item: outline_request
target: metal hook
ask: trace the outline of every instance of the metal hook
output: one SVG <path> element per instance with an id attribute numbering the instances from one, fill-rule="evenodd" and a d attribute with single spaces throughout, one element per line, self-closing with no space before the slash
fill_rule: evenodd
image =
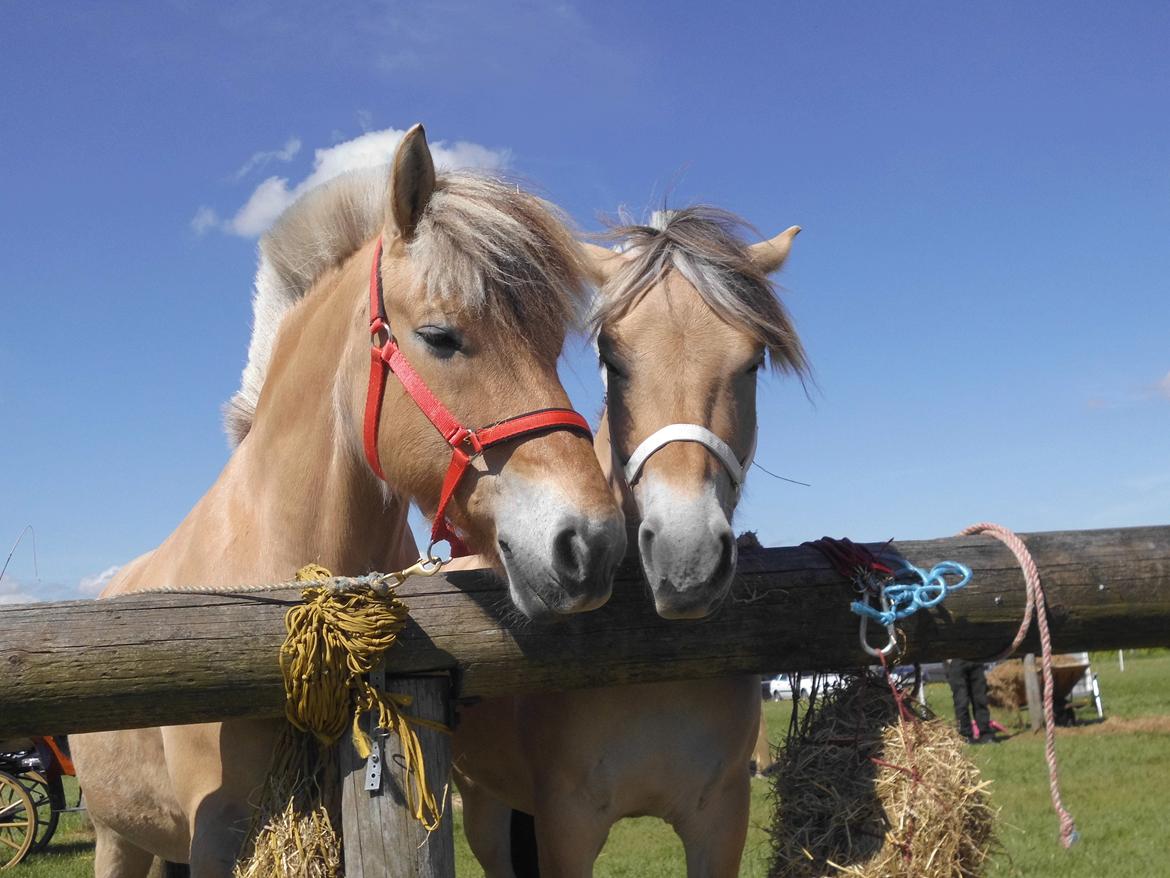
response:
<path id="1" fill-rule="evenodd" d="M 402 570 L 379 576 L 378 581 L 383 583 L 393 578 L 399 586 L 412 576 L 428 577 L 438 574 L 450 560 L 450 558 L 443 559 L 433 553 L 434 541 L 427 549 L 427 555 L 422 556 L 412 565 Z"/>
<path id="2" fill-rule="evenodd" d="M 866 653 L 876 658 L 886 656 L 893 652 L 897 645 L 897 632 L 893 620 L 885 626 L 888 636 L 888 643 L 880 649 L 875 649 L 869 645 L 867 636 L 869 621 L 869 615 L 862 614 L 860 619 L 859 634 L 860 645 Z M 890 603 L 884 589 L 880 593 L 880 600 L 882 611 L 887 613 L 890 609 Z"/>

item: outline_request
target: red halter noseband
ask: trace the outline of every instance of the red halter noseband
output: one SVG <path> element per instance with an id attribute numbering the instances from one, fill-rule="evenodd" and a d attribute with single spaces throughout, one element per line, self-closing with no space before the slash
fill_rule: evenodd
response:
<path id="1" fill-rule="evenodd" d="M 431 532 L 431 545 L 444 540 L 450 544 L 453 556 L 470 554 L 446 517 L 445 510 L 473 458 L 486 448 L 514 439 L 562 429 L 575 431 L 591 438 L 592 433 L 587 421 L 572 409 L 553 408 L 538 410 L 512 417 L 476 430 L 465 428 L 432 393 L 398 347 L 390 328 L 383 299 L 380 270 L 383 241 L 380 236 L 375 249 L 370 278 L 370 331 L 374 341 L 371 352 L 371 367 L 364 418 L 364 445 L 366 458 L 375 474 L 385 480 L 379 457 L 377 440 L 381 409 L 388 373 L 393 373 L 420 409 L 452 448 L 452 458 L 443 482 Z M 384 331 L 387 340 L 379 347 L 377 337 Z"/>

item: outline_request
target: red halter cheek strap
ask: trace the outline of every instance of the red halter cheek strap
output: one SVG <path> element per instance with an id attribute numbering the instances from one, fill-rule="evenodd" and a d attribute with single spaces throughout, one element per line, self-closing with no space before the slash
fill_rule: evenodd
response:
<path id="1" fill-rule="evenodd" d="M 512 417 L 476 430 L 465 428 L 434 395 L 400 350 L 389 327 L 382 294 L 380 268 L 383 242 L 379 237 L 375 250 L 370 279 L 370 331 L 374 341 L 371 351 L 371 368 L 365 409 L 363 437 L 366 458 L 377 477 L 385 480 L 378 452 L 378 429 L 388 373 L 394 374 L 419 408 L 452 448 L 452 457 L 442 485 L 431 533 L 431 545 L 444 540 L 450 544 L 453 556 L 468 555 L 469 551 L 446 517 L 446 508 L 473 458 L 486 448 L 511 440 L 529 437 L 555 430 L 570 430 L 592 438 L 592 433 L 587 421 L 578 413 L 570 409 L 552 408 L 538 410 Z M 378 336 L 385 332 L 386 341 L 379 346 Z"/>

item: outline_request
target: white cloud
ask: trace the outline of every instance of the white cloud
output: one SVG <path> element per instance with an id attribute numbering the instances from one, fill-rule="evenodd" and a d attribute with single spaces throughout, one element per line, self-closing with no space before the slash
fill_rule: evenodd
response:
<path id="1" fill-rule="evenodd" d="M 239 181 L 256 168 L 261 167 L 273 161 L 290 162 L 299 152 L 302 146 L 302 141 L 296 137 L 290 137 L 281 149 L 255 152 L 234 174 L 233 179 Z"/>
<path id="2" fill-rule="evenodd" d="M 224 230 L 245 237 L 253 237 L 262 234 L 296 198 L 298 193 L 296 187 L 290 191 L 287 178 L 271 177 L 259 184 L 247 201 L 237 212 L 231 220 L 223 223 Z"/>
<path id="3" fill-rule="evenodd" d="M 5 605 L 51 601 L 75 600 L 79 597 L 96 597 L 120 569 L 121 565 L 113 565 L 96 574 L 82 577 L 76 586 L 53 582 L 40 581 L 29 582 L 6 575 L 0 581 L 0 605 Z"/>
<path id="4" fill-rule="evenodd" d="M 294 186 L 285 178 L 274 176 L 263 181 L 229 223 L 231 232 L 248 237 L 260 234 L 290 205 L 302 194 L 349 170 L 384 165 L 389 161 L 406 131 L 390 128 L 363 134 L 353 139 L 315 151 L 313 171 Z M 449 146 L 442 141 L 431 144 L 432 155 L 438 168 L 470 167 L 496 169 L 504 166 L 509 158 L 506 152 L 492 150 L 477 144 L 459 141 Z"/>
<path id="5" fill-rule="evenodd" d="M 217 213 L 213 208 L 206 206 L 201 206 L 196 212 L 190 223 L 192 230 L 198 235 L 202 235 L 211 229 L 220 226 L 221 221 Z"/>
<path id="6" fill-rule="evenodd" d="M 1117 393 L 1109 393 L 1089 398 L 1086 403 L 1089 409 L 1106 411 L 1148 404 L 1152 401 L 1170 400 L 1170 372 L 1167 372 L 1162 378 L 1151 383 L 1131 386 L 1125 394 Z"/>
<path id="7" fill-rule="evenodd" d="M 300 195 L 345 172 L 359 168 L 386 165 L 406 131 L 392 128 L 366 133 L 335 145 L 315 150 L 312 172 L 295 184 L 287 177 L 273 175 L 262 181 L 230 219 L 223 219 L 210 207 L 200 207 L 191 221 L 191 229 L 201 234 L 212 228 L 244 237 L 255 237 L 264 232 Z M 430 143 L 431 153 L 439 169 L 462 168 L 499 169 L 506 166 L 510 157 L 509 150 L 494 150 L 476 143 L 461 141 L 448 144 L 442 140 Z M 286 146 L 286 151 L 295 143 L 298 151 L 301 143 L 294 138 Z M 269 154 L 257 153 L 245 166 L 249 171 L 256 156 Z"/>
<path id="8" fill-rule="evenodd" d="M 28 603 L 44 599 L 36 596 L 29 586 L 10 577 L 5 577 L 0 583 L 0 605 Z"/>
<path id="9" fill-rule="evenodd" d="M 94 575 L 82 577 L 75 586 L 56 582 L 37 581 L 29 582 L 6 575 L 0 581 L 0 605 L 5 605 L 51 601 L 75 600 L 81 597 L 96 597 L 120 569 L 121 565 L 113 565 Z"/>
<path id="10" fill-rule="evenodd" d="M 87 596 L 97 596 L 105 587 L 117 572 L 121 569 L 121 565 L 112 565 L 99 573 L 89 576 L 83 577 L 79 582 L 78 587 L 78 591 Z"/>
<path id="11" fill-rule="evenodd" d="M 77 594 L 73 589 L 66 585 L 50 582 L 38 581 L 34 583 L 26 582 L 7 575 L 0 581 L 0 605 L 5 605 L 51 601 L 77 599 Z"/>

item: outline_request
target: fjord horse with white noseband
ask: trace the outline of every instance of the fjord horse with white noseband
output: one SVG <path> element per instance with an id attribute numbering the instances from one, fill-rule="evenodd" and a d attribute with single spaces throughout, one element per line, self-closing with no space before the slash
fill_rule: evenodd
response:
<path id="1" fill-rule="evenodd" d="M 436 175 L 422 129 L 416 125 L 399 145 L 387 180 L 386 171 L 351 174 L 313 192 L 289 209 L 261 244 L 254 333 L 242 388 L 229 405 L 229 430 L 239 444 L 215 484 L 162 546 L 125 567 L 106 596 L 163 586 L 213 587 L 286 581 L 304 564 L 315 561 L 342 576 L 401 569 L 417 558 L 405 519 L 412 500 L 436 517 L 435 537 L 456 540 L 502 564 L 516 607 L 533 617 L 590 610 L 604 602 L 625 543 L 621 513 L 593 453 L 583 419 L 569 409 L 555 366 L 583 287 L 581 251 L 549 205 L 503 181 L 465 174 Z M 237 721 L 72 736 L 74 758 L 97 835 L 97 878 L 145 877 L 153 856 L 190 865 L 193 878 L 228 878 L 236 861 L 282 721 Z"/>
<path id="2" fill-rule="evenodd" d="M 780 370 L 803 375 L 807 368 L 802 345 L 766 277 L 781 266 L 799 229 L 792 227 L 771 240 L 746 247 L 735 235 L 736 218 L 708 207 L 658 214 L 650 226 L 618 229 L 622 253 L 593 248 L 600 290 L 594 323 L 607 386 L 607 409 L 594 445 L 623 504 L 658 614 L 671 619 L 702 617 L 714 611 L 728 593 L 737 560 L 731 521 L 756 444 L 756 377 L 766 360 Z M 689 877 L 737 875 L 748 824 L 750 795 L 749 761 L 756 742 L 761 702 L 759 677 L 744 677 L 573 691 L 490 701 L 462 709 L 455 739 L 455 767 L 463 795 L 466 836 L 489 878 L 514 876 L 510 807 L 534 815 L 540 874 L 565 878 L 587 877 L 613 823 L 626 816 L 655 815 L 671 823 L 683 841 Z"/>

